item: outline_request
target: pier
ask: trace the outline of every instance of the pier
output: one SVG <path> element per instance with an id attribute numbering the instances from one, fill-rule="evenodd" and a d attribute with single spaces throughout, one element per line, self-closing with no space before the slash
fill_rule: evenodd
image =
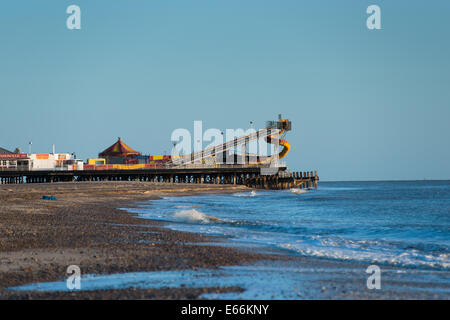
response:
<path id="1" fill-rule="evenodd" d="M 54 147 L 51 154 L 26 154 L 18 152 L 14 153 L 4 149 L 0 149 L 0 184 L 69 182 L 82 181 L 133 181 L 167 183 L 175 184 L 179 183 L 198 184 L 217 184 L 244 185 L 250 188 L 279 190 L 294 188 L 316 188 L 319 180 L 317 171 L 291 172 L 287 169 L 286 164 L 279 161 L 286 156 L 291 148 L 291 144 L 284 139 L 287 132 L 291 131 L 292 127 L 291 121 L 282 118 L 281 113 L 276 121 L 268 121 L 263 129 L 257 130 L 251 130 L 241 136 L 230 139 L 223 143 L 206 148 L 192 153 L 177 155 L 144 155 L 129 146 L 119 137 L 115 143 L 98 154 L 99 158 L 90 158 L 85 161 L 76 158 L 74 153 L 55 153 Z M 263 148 L 258 152 L 250 152 L 251 143 L 261 144 L 261 140 L 275 148 L 270 154 Z"/>
<path id="2" fill-rule="evenodd" d="M 296 188 L 304 189 L 317 188 L 319 178 L 316 171 L 311 172 L 297 172 L 289 173 L 281 172 L 281 174 L 273 175 L 262 175 L 255 177 L 250 178 L 246 180 L 245 185 L 252 188 L 263 189 L 269 189 L 276 190 Z"/>
<path id="3" fill-rule="evenodd" d="M 167 168 L 132 170 L 87 170 L 79 171 L 75 170 L 69 171 L 31 171 L 9 170 L 0 169 L 0 184 L 35 183 L 71 182 L 82 181 L 132 181 L 151 182 L 170 183 L 175 184 L 179 183 L 198 184 L 218 184 L 245 185 L 251 188 L 279 190 L 294 188 L 316 188 L 319 179 L 316 171 L 302 172 L 285 172 L 286 168 L 279 168 L 278 172 L 272 175 L 262 175 L 260 167 L 243 167 L 209 168 L 186 168 L 182 169 L 178 168 Z"/>

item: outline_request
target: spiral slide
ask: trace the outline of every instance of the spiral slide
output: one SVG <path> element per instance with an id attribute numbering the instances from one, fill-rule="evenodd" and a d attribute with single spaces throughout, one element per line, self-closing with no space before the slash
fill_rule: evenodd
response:
<path id="1" fill-rule="evenodd" d="M 284 147 L 278 155 L 278 159 L 284 158 L 289 152 L 291 147 L 289 142 L 285 140 L 279 138 L 282 134 L 286 132 L 291 130 L 291 123 L 289 120 L 280 118 L 282 117 L 279 114 L 279 120 L 276 122 L 269 122 L 268 127 L 274 127 L 280 130 L 278 133 L 269 135 L 264 140 L 269 144 L 280 145 Z M 269 157 L 259 163 L 270 161 L 273 156 Z"/>
<path id="2" fill-rule="evenodd" d="M 280 160 L 281 159 L 287 155 L 290 150 L 290 144 L 288 141 L 281 139 L 276 138 L 272 136 L 268 136 L 266 139 L 266 141 L 267 143 L 276 144 L 283 146 L 283 148 L 279 154 L 278 156 Z M 280 135 L 284 132 L 282 130 L 279 135 Z"/>

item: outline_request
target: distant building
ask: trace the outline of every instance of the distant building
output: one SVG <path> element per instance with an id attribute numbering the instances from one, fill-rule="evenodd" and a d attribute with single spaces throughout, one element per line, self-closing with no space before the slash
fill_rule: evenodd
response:
<path id="1" fill-rule="evenodd" d="M 64 153 L 54 153 L 49 154 L 28 154 L 29 164 L 29 169 L 34 171 L 45 170 L 65 171 L 78 170 L 83 170 L 83 161 L 79 159 L 75 159 L 74 154 Z"/>
<path id="2" fill-rule="evenodd" d="M 27 155 L 25 154 L 18 153 L 14 153 L 3 148 L 0 148 L 0 169 L 8 169 L 27 168 L 28 164 Z"/>
<path id="3" fill-rule="evenodd" d="M 75 159 L 73 154 L 63 153 L 53 154 L 36 154 L 14 153 L 0 147 L 0 169 L 17 170 L 30 170 L 34 171 L 43 170 L 83 170 L 83 161 L 81 160 Z"/>
<path id="4" fill-rule="evenodd" d="M 12 152 L 0 147 L 0 154 L 13 154 L 13 152 Z"/>
<path id="5" fill-rule="evenodd" d="M 130 159 L 137 156 L 141 156 L 141 153 L 136 151 L 127 145 L 122 141 L 120 136 L 117 141 L 111 146 L 98 154 L 100 158 L 105 158 L 107 164 L 124 164 Z"/>

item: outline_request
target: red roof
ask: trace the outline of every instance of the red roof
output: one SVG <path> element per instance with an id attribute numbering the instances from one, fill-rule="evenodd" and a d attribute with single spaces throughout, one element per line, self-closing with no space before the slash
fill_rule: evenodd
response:
<path id="1" fill-rule="evenodd" d="M 117 142 L 99 154 L 100 157 L 106 157 L 111 156 L 120 157 L 124 157 L 132 155 L 140 155 L 140 153 L 131 148 L 123 142 L 122 142 L 120 137 L 119 137 Z"/>

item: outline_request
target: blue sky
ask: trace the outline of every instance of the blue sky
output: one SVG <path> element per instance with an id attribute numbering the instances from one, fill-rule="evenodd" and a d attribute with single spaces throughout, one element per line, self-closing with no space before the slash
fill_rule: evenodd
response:
<path id="1" fill-rule="evenodd" d="M 120 137 L 137 150 L 147 153 L 160 154 L 171 149 L 170 134 L 176 128 L 192 129 L 194 120 L 202 120 L 205 128 L 248 128 L 250 120 L 260 127 L 281 113 L 293 121 L 293 130 L 287 137 L 293 148 L 286 161 L 293 170 L 318 170 L 322 180 L 450 179 L 450 1 L 382 1 L 378 0 L 320 1 L 209 0 L 159 1 L 85 1 L 27 1 L 1 1 L 0 8 L 0 146 L 12 149 L 19 146 L 28 151 L 28 141 L 33 140 L 33 152 L 50 152 L 53 142 L 58 152 L 75 152 L 82 158 L 93 157 Z M 382 30 L 369 31 L 366 27 L 366 7 L 374 3 L 381 7 Z M 66 29 L 66 8 L 72 4 L 80 5 L 82 12 L 82 30 Z"/>

